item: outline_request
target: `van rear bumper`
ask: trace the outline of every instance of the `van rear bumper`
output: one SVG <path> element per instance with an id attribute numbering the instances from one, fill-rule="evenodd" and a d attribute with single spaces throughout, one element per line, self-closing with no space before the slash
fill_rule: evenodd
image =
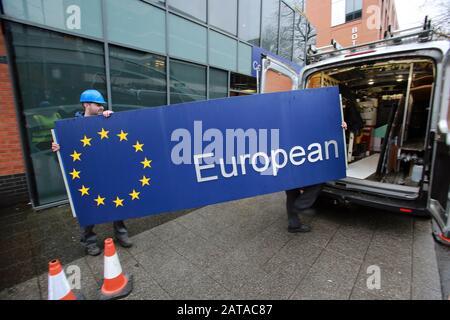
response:
<path id="1" fill-rule="evenodd" d="M 356 204 L 360 205 L 394 212 L 398 212 L 406 214 L 427 217 L 431 216 L 426 207 L 426 202 L 418 200 L 404 200 L 378 195 L 369 194 L 361 192 L 340 189 L 325 185 L 321 195 L 336 201 L 342 204 Z"/>

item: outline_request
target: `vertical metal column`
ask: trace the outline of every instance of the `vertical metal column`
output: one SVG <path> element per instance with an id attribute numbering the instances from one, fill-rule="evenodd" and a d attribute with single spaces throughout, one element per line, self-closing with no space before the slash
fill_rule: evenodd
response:
<path id="1" fill-rule="evenodd" d="M 102 20 L 102 26 L 104 42 L 104 51 L 106 79 L 107 99 L 108 106 L 108 110 L 113 110 L 112 107 L 112 96 L 111 87 L 110 70 L 109 47 L 109 43 L 107 25 L 107 18 L 106 5 L 105 1 L 107 0 L 102 0 L 101 4 Z"/>

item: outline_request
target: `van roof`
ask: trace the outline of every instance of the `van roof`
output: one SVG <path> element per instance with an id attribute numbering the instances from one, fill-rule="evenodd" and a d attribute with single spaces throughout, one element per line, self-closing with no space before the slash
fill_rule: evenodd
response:
<path id="1" fill-rule="evenodd" d="M 306 66 L 303 71 L 305 71 L 313 68 L 317 68 L 346 61 L 354 61 L 380 56 L 381 57 L 392 54 L 404 52 L 411 52 L 420 50 L 435 49 L 440 51 L 445 55 L 450 49 L 450 41 L 446 40 L 432 40 L 434 41 L 420 42 L 413 42 L 401 44 L 396 44 L 376 46 L 376 42 L 372 44 L 370 43 L 364 46 L 359 46 L 360 50 L 357 50 L 352 47 L 338 50 L 336 52 L 330 51 L 320 55 L 324 57 L 318 61 Z"/>

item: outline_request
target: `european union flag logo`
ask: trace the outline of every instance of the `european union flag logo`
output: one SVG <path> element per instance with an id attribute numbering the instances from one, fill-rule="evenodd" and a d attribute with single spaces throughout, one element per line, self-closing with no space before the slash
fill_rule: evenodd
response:
<path id="1" fill-rule="evenodd" d="M 68 153 L 70 160 L 66 159 L 65 171 L 70 189 L 77 192 L 72 192 L 72 197 L 76 199 L 79 209 L 84 213 L 89 212 L 89 216 L 102 216 L 109 219 L 121 210 L 136 210 L 153 188 L 152 173 L 154 169 L 150 149 L 145 143 L 145 139 L 130 133 L 127 129 L 115 130 L 105 126 L 98 130 L 86 130 L 72 146 L 73 151 Z"/>
<path id="2" fill-rule="evenodd" d="M 135 144 L 131 146 L 128 137 L 129 133 L 122 130 L 114 138 L 114 132 L 110 139 L 110 132 L 102 128 L 100 132 L 97 132 L 98 136 L 89 137 L 85 135 L 80 141 L 81 143 L 79 148 L 80 152 L 75 151 L 70 155 L 73 159 L 73 168 L 71 172 L 68 172 L 72 179 L 71 183 L 79 192 L 84 201 L 91 201 L 91 205 L 99 207 L 104 206 L 114 208 L 125 207 L 129 201 L 139 201 L 142 192 L 148 191 L 144 188 L 150 187 L 150 182 L 151 178 L 147 177 L 148 173 L 144 172 L 147 168 L 151 170 L 151 165 L 152 161 L 145 156 L 139 163 L 135 163 L 136 166 L 141 166 L 143 170 L 142 178 L 138 180 L 137 175 L 134 184 L 132 179 L 130 186 L 125 185 L 114 193 L 104 189 L 94 183 L 93 185 L 89 184 L 86 186 L 83 182 L 85 177 L 84 172 L 86 172 L 86 178 L 93 174 L 89 172 L 89 164 L 92 160 L 91 158 L 95 159 L 95 151 L 100 144 L 110 144 L 110 149 L 118 149 L 116 145 L 123 144 L 128 145 L 131 155 L 127 154 L 115 155 L 111 158 L 122 157 L 136 159 L 132 152 L 145 154 L 144 149 L 144 144 L 136 140 Z M 127 188 L 133 190 L 127 196 Z M 84 152 L 84 157 L 85 161 L 83 163 L 82 156 Z M 96 193 L 97 197 L 93 198 Z M 132 161 L 129 165 L 133 165 Z"/>

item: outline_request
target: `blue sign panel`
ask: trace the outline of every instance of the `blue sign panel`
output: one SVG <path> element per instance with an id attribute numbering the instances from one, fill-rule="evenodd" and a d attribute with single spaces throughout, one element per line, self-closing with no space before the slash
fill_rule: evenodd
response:
<path id="1" fill-rule="evenodd" d="M 56 122 L 56 138 L 61 147 L 60 153 L 63 172 L 66 178 L 73 209 L 81 225 L 89 225 L 197 207 L 296 188 L 342 178 L 346 175 L 345 152 L 338 88 L 324 88 L 205 101 L 117 113 L 108 118 L 100 116 L 63 120 Z"/>

